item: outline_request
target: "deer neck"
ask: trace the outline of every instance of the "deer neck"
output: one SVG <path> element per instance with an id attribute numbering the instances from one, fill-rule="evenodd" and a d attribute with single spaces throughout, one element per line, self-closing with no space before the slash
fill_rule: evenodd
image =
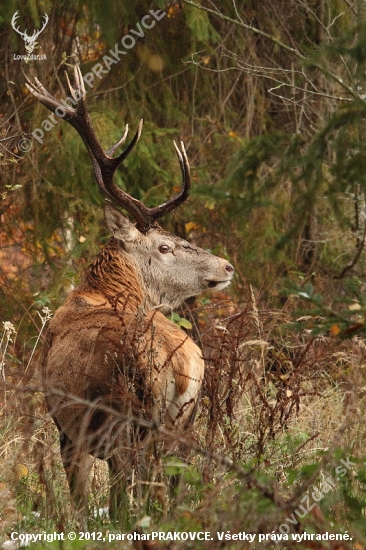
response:
<path id="1" fill-rule="evenodd" d="M 110 307 L 119 311 L 125 311 L 132 312 L 144 304 L 144 296 L 141 279 L 137 268 L 130 257 L 119 247 L 116 239 L 112 237 L 104 248 L 99 253 L 89 267 L 85 275 L 84 280 L 80 287 L 77 289 L 79 294 L 91 305 L 98 307 Z"/>

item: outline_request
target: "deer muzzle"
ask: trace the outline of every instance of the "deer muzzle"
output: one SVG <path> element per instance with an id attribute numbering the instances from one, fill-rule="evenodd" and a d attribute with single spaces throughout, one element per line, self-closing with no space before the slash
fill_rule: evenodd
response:
<path id="1" fill-rule="evenodd" d="M 225 260 L 222 260 L 223 263 L 221 271 L 222 271 L 222 276 L 221 274 L 216 277 L 205 278 L 204 280 L 208 288 L 217 290 L 221 290 L 230 284 L 232 278 L 234 273 L 234 267 L 230 263 Z"/>

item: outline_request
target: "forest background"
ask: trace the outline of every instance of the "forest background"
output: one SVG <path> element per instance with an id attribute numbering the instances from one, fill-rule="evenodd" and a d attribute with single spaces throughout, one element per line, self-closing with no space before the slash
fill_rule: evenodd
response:
<path id="1" fill-rule="evenodd" d="M 173 316 L 201 344 L 207 364 L 205 385 L 192 444 L 194 451 L 189 467 L 183 467 L 186 484 L 173 506 L 131 499 L 134 523 L 146 516 L 155 529 L 178 525 L 182 529 L 261 533 L 322 532 L 351 533 L 353 540 L 337 548 L 364 548 L 366 529 L 364 514 L 366 471 L 364 464 L 365 335 L 366 139 L 366 8 L 362 0 L 260 0 L 99 2 L 34 0 L 23 4 L 7 0 L 0 6 L 0 165 L 1 169 L 0 196 L 0 361 L 2 381 L 0 460 L 0 520 L 4 539 L 18 522 L 32 529 L 32 513 L 40 514 L 45 526 L 70 524 L 72 517 L 56 447 L 56 434 L 45 413 L 37 379 L 37 355 L 47 322 L 47 307 L 53 312 L 79 280 L 88 263 L 108 237 L 103 219 L 102 198 L 94 183 L 88 155 L 75 131 L 64 123 L 44 125 L 49 114 L 26 89 L 24 74 L 33 81 L 36 76 L 51 93 L 68 95 L 63 73 L 77 64 L 95 76 L 86 97 L 96 131 L 105 147 L 117 140 L 127 122 L 133 130 L 142 116 L 146 122 L 137 148 L 117 175 L 117 183 L 150 207 L 162 203 L 178 190 L 180 177 L 172 140 L 184 140 L 191 166 L 193 182 L 190 200 L 163 222 L 165 228 L 221 256 L 231 259 L 237 275 L 228 293 L 200 297 Z M 42 28 L 45 13 L 50 17 L 32 52 L 46 59 L 25 61 L 25 39 L 10 25 L 16 10 L 20 10 L 15 26 L 21 31 Z M 95 506 L 103 507 L 106 481 L 96 469 L 94 489 Z M 329 490 L 321 490 L 325 480 L 333 479 L 342 460 L 351 465 Z M 306 515 L 299 507 L 313 490 L 318 497 Z M 157 14 L 150 29 L 140 23 L 151 9 Z M 127 53 L 116 64 L 111 62 L 116 45 Z M 220 541 L 201 542 L 202 548 L 221 548 Z M 42 127 L 44 134 L 38 141 L 31 132 Z M 99 62 L 105 72 L 92 73 Z"/>

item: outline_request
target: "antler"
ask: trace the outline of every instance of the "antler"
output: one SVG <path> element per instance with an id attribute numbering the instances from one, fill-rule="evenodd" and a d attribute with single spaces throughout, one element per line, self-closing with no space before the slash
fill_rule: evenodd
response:
<path id="1" fill-rule="evenodd" d="M 15 26 L 16 21 L 19 16 L 19 11 L 16 11 L 11 21 L 11 26 L 12 24 L 13 29 L 21 35 L 24 40 L 26 36 L 28 39 L 26 32 L 24 33 L 19 30 L 19 26 L 18 28 L 16 27 Z"/>
<path id="2" fill-rule="evenodd" d="M 34 42 L 43 31 L 47 24 L 49 20 L 49 18 L 47 14 L 45 13 L 43 17 L 45 18 L 44 24 L 40 30 L 34 30 L 32 37 L 31 37 Z"/>
<path id="3" fill-rule="evenodd" d="M 86 106 L 86 93 L 83 78 L 79 67 L 74 67 L 74 73 L 75 87 L 72 87 L 66 73 L 67 83 L 71 96 L 65 100 L 59 101 L 48 92 L 36 77 L 34 85 L 26 76 L 28 82 L 27 86 L 29 90 L 41 103 L 58 116 L 62 117 L 76 129 L 84 142 L 90 155 L 95 177 L 99 188 L 110 198 L 125 209 L 136 221 L 137 228 L 142 232 L 146 232 L 155 225 L 156 220 L 177 207 L 187 199 L 190 187 L 190 171 L 187 157 L 183 142 L 181 142 L 181 151 L 174 141 L 174 144 L 182 172 L 182 187 L 180 193 L 165 203 L 153 208 L 148 208 L 141 202 L 131 196 L 115 184 L 113 177 L 118 167 L 129 154 L 137 143 L 142 132 L 143 118 L 139 123 L 138 128 L 131 142 L 117 157 L 112 158 L 113 153 L 125 142 L 128 132 L 128 124 L 122 137 L 114 145 L 104 152 L 95 135 Z M 76 107 L 70 107 L 67 100 L 71 101 Z"/>
<path id="4" fill-rule="evenodd" d="M 29 41 L 34 42 L 38 36 L 42 33 L 47 24 L 49 20 L 48 14 L 44 14 L 44 20 L 45 18 L 42 28 L 39 30 L 34 30 L 32 36 L 28 36 L 27 34 L 27 30 L 24 31 L 26 32 L 21 32 L 19 28 L 15 27 L 16 20 L 18 19 L 19 15 L 19 11 L 17 11 L 13 16 L 11 23 L 13 29 L 21 35 L 23 39 Z"/>

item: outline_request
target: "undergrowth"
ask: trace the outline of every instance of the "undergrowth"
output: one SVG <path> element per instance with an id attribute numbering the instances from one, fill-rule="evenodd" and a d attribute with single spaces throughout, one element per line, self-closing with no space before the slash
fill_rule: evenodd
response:
<path id="1" fill-rule="evenodd" d="M 348 533 L 352 540 L 339 543 L 306 541 L 296 542 L 296 548 L 364 548 L 366 540 L 366 523 L 364 515 L 366 473 L 363 444 L 365 436 L 365 344 L 357 336 L 343 342 L 332 336 L 314 335 L 309 331 L 291 329 L 289 309 L 273 310 L 258 303 L 252 290 L 249 302 L 240 310 L 223 295 L 207 304 L 204 300 L 183 308 L 181 313 L 192 327 L 192 334 L 200 343 L 206 363 L 205 379 L 198 413 L 193 429 L 184 436 L 184 444 L 190 451 L 187 461 L 172 456 L 164 459 L 160 486 L 167 484 L 169 476 L 179 474 L 181 481 L 173 494 L 148 491 L 148 498 L 139 499 L 132 483 L 129 489 L 130 516 L 115 526 L 110 523 L 106 512 L 108 499 L 108 480 L 105 464 L 98 460 L 93 468 L 91 505 L 87 528 L 89 532 L 130 532 L 137 526 L 140 533 L 160 532 L 210 532 L 212 540 L 174 541 L 157 542 L 155 546 L 136 546 L 136 548 L 293 548 L 292 534 L 315 533 Z M 78 531 L 80 527 L 74 517 L 59 453 L 57 433 L 44 405 L 38 365 L 38 340 L 51 314 L 44 310 L 34 315 L 38 333 L 28 337 L 30 346 L 18 341 L 15 329 L 8 320 L 2 323 L 0 358 L 1 364 L 0 408 L 0 542 L 6 549 L 12 532 L 44 533 Z M 31 548 L 99 548 L 101 543 L 94 541 L 66 541 L 33 543 Z M 255 542 L 219 539 L 227 534 L 250 533 L 256 535 Z M 129 548 L 129 542 L 110 542 L 108 548 Z M 272 534 L 290 537 L 275 544 Z M 259 534 L 267 534 L 267 540 L 258 541 Z"/>

